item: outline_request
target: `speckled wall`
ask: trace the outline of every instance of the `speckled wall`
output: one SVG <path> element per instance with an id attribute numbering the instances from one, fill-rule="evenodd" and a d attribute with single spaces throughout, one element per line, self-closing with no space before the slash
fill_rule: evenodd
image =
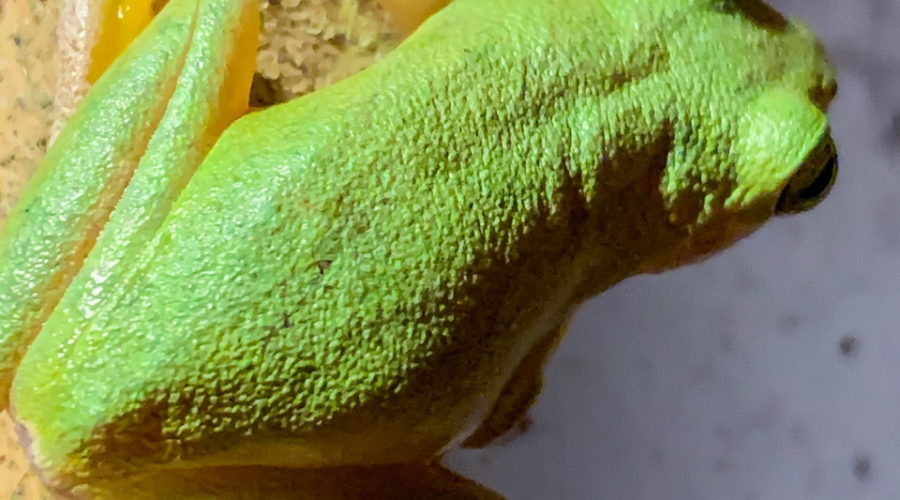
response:
<path id="1" fill-rule="evenodd" d="M 900 0 L 772 0 L 781 11 L 803 18 L 818 31 L 839 71 L 840 92 L 831 112 L 842 168 L 838 184 L 827 201 L 810 214 L 779 220 L 713 261 L 664 275 L 634 279 L 586 305 L 574 321 L 571 332 L 548 369 L 545 393 L 531 414 L 532 424 L 525 434 L 484 451 L 453 453 L 448 463 L 515 500 L 544 499 L 709 500 L 900 499 Z"/>

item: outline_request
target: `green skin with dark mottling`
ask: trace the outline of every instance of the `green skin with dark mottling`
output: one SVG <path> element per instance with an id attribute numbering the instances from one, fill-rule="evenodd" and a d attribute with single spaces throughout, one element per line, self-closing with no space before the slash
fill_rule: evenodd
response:
<path id="1" fill-rule="evenodd" d="M 54 147 L 0 242 L 0 363 L 12 381 L 11 405 L 46 481 L 62 489 L 158 468 L 256 464 L 307 467 L 424 461 L 470 435 L 481 424 L 505 430 L 531 400 L 519 391 L 536 389 L 540 362 L 575 305 L 631 275 L 667 269 L 705 256 L 744 236 L 770 217 L 791 177 L 823 168 L 819 153 L 831 144 L 824 109 L 834 93 L 834 77 L 810 31 L 749 0 L 458 0 L 439 13 L 379 64 L 326 90 L 245 117 L 230 126 L 208 151 L 203 138 L 215 131 L 213 114 L 235 26 L 250 0 L 175 0 L 97 86 Z M 111 215 L 98 214 L 99 185 L 110 186 L 121 176 L 120 150 L 138 151 L 121 188 L 112 187 Z M 104 228 L 82 266 L 69 248 L 84 236 L 88 218 Z M 143 61 L 165 49 L 171 68 L 158 71 Z M 67 279 L 54 264 L 67 257 L 76 268 Z M 46 300 L 50 282 L 56 283 L 62 298 Z M 145 108 L 123 105 L 128 97 L 146 99 Z M 123 134 L 119 119 L 138 132 Z M 134 137 L 153 132 L 147 145 Z M 526 402 L 511 413 L 510 400 Z"/>

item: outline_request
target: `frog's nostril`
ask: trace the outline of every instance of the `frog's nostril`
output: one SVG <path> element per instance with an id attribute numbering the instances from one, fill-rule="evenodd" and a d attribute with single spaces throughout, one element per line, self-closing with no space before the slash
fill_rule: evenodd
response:
<path id="1" fill-rule="evenodd" d="M 838 159 L 836 154 L 831 154 L 817 171 L 813 170 L 817 165 L 808 165 L 797 172 L 783 191 L 776 205 L 776 213 L 784 214 L 801 213 L 814 207 L 827 196 L 836 179 L 838 170 Z"/>

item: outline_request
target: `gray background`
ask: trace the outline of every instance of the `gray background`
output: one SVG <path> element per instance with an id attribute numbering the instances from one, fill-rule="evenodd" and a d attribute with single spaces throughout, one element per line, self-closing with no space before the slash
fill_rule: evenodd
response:
<path id="1" fill-rule="evenodd" d="M 701 500 L 800 499 L 900 499 L 900 240 L 900 0 L 779 0 L 771 3 L 784 12 L 804 19 L 818 31 L 839 71 L 840 93 L 830 112 L 841 155 L 841 175 L 833 194 L 813 213 L 775 221 L 728 252 L 704 264 L 661 275 L 634 278 L 588 303 L 575 318 L 570 334 L 548 368 L 545 392 L 531 414 L 533 423 L 526 433 L 482 451 L 453 452 L 447 460 L 455 469 L 516 500 L 545 499 Z"/>

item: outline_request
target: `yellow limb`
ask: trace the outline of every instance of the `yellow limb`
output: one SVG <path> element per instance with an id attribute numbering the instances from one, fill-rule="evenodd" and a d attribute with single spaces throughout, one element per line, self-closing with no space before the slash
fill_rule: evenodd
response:
<path id="1" fill-rule="evenodd" d="M 402 30 L 407 34 L 412 32 L 430 16 L 448 4 L 450 0 L 379 0 L 382 5 L 390 14 L 396 24 Z"/>
<path id="2" fill-rule="evenodd" d="M 143 30 L 147 26 L 154 16 L 151 0 L 107 0 L 104 10 L 98 37 L 91 54 L 91 65 L 88 71 L 87 79 L 92 84 L 97 81 L 100 77 L 125 49 Z"/>
<path id="3" fill-rule="evenodd" d="M 88 81 L 92 84 L 98 80 L 136 37 L 141 33 L 157 13 L 152 0 L 107 0 L 104 10 L 97 41 L 92 50 L 92 60 L 88 75 Z M 256 57 L 260 27 L 258 11 L 247 9 L 248 14 L 242 20 L 236 49 L 227 67 L 227 74 L 220 98 L 221 129 L 247 112 L 249 92 L 256 66 Z"/>
<path id="4" fill-rule="evenodd" d="M 231 123 L 245 114 L 249 111 L 249 97 L 253 79 L 256 69 L 256 59 L 260 29 L 260 17 L 258 8 L 244 10 L 240 25 L 240 32 L 237 38 L 235 48 L 228 63 L 220 96 L 220 110 L 219 133 Z"/>

